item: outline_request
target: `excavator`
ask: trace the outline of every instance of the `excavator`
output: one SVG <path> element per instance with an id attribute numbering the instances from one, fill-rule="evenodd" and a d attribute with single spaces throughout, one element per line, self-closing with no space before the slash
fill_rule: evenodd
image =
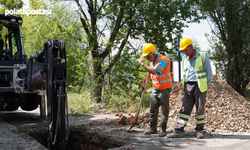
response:
<path id="1" fill-rule="evenodd" d="M 45 40 L 42 51 L 37 51 L 28 58 L 25 52 L 21 30 L 21 28 L 23 21 L 21 17 L 9 15 L 0 14 L 0 24 L 3 24 L 3 28 L 1 32 L 1 40 L 5 41 L 0 44 L 2 51 L 0 46 L 0 111 L 14 111 L 19 108 L 26 111 L 31 111 L 40 108 L 40 117 L 47 120 L 47 133 L 48 149 L 59 150 L 65 149 L 68 140 L 69 134 L 68 109 L 66 79 L 66 58 L 65 43 L 60 40 Z"/>

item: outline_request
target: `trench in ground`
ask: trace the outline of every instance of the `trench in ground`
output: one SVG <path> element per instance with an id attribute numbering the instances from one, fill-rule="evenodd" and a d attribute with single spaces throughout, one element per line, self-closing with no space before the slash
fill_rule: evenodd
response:
<path id="1" fill-rule="evenodd" d="M 94 142 L 76 133 L 80 133 L 77 131 L 70 131 L 70 132 L 66 148 L 64 149 L 67 150 L 95 150 L 106 150 L 110 148 L 113 148 L 122 146 L 122 144 L 112 144 L 108 142 L 101 141 L 98 143 L 99 142 Z M 31 136 L 40 143 L 47 148 L 48 147 L 47 142 L 48 136 L 47 138 L 47 133 L 34 133 L 30 132 L 29 135 Z"/>

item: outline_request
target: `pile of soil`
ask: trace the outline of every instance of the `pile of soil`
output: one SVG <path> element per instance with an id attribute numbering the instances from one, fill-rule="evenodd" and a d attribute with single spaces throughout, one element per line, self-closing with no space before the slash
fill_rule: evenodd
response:
<path id="1" fill-rule="evenodd" d="M 250 103 L 242 96 L 223 80 L 217 78 L 217 76 L 213 76 L 211 82 L 208 87 L 205 109 L 205 123 L 204 130 L 207 132 L 217 132 L 215 133 L 222 132 L 226 133 L 229 132 L 250 132 Z M 169 105 L 170 107 L 169 117 L 167 127 L 167 131 L 173 131 L 177 123 L 180 109 L 182 104 L 184 93 L 181 82 L 179 82 L 174 88 L 171 92 Z M 139 126 L 143 128 L 145 127 L 149 127 L 149 120 L 150 116 L 149 109 L 145 110 L 147 111 L 141 112 L 137 122 Z M 194 131 L 196 124 L 196 109 L 194 105 L 190 118 L 185 129 L 186 132 L 190 132 Z M 120 124 L 133 124 L 135 119 L 135 115 L 131 115 L 123 116 L 119 113 L 120 120 Z M 158 129 L 160 129 L 160 114 L 159 112 L 158 121 Z"/>

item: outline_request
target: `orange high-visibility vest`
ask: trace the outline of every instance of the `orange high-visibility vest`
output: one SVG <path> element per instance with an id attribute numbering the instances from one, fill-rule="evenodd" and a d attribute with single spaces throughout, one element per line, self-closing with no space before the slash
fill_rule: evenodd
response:
<path id="1" fill-rule="evenodd" d="M 161 90 L 169 88 L 173 87 L 172 86 L 172 80 L 170 70 L 170 60 L 165 57 L 166 56 L 160 55 L 158 59 L 155 61 L 154 66 L 154 68 L 156 64 L 163 59 L 165 59 L 168 63 L 167 67 L 163 70 L 164 69 L 159 66 L 157 67 L 162 71 L 161 74 L 157 74 L 155 75 L 151 74 L 151 78 L 153 85 L 153 87 L 157 90 Z"/>

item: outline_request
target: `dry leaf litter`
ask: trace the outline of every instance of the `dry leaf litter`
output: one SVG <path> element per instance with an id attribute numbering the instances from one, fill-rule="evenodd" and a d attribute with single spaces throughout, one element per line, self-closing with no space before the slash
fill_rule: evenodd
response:
<path id="1" fill-rule="evenodd" d="M 205 122 L 204 131 L 209 133 L 213 132 L 217 133 L 222 132 L 222 133 L 237 132 L 250 132 L 250 102 L 249 102 L 229 85 L 225 81 L 218 79 L 216 75 L 214 75 L 211 82 L 208 87 L 205 109 Z M 167 131 L 173 131 L 176 125 L 178 119 L 179 111 L 181 107 L 184 94 L 184 92 L 180 81 L 174 88 L 170 96 L 169 106 L 170 106 L 168 123 L 167 126 Z M 149 127 L 150 123 L 149 122 L 150 114 L 149 108 L 140 113 L 137 123 L 140 128 L 144 128 Z M 185 128 L 185 132 L 190 132 L 194 131 L 196 124 L 196 108 L 194 107 L 186 127 Z M 134 123 L 136 115 L 130 115 L 132 114 L 124 115 L 121 113 L 115 115 L 121 118 L 119 124 L 126 125 L 131 125 Z M 159 112 L 158 121 L 158 131 L 160 128 L 160 114 Z"/>

